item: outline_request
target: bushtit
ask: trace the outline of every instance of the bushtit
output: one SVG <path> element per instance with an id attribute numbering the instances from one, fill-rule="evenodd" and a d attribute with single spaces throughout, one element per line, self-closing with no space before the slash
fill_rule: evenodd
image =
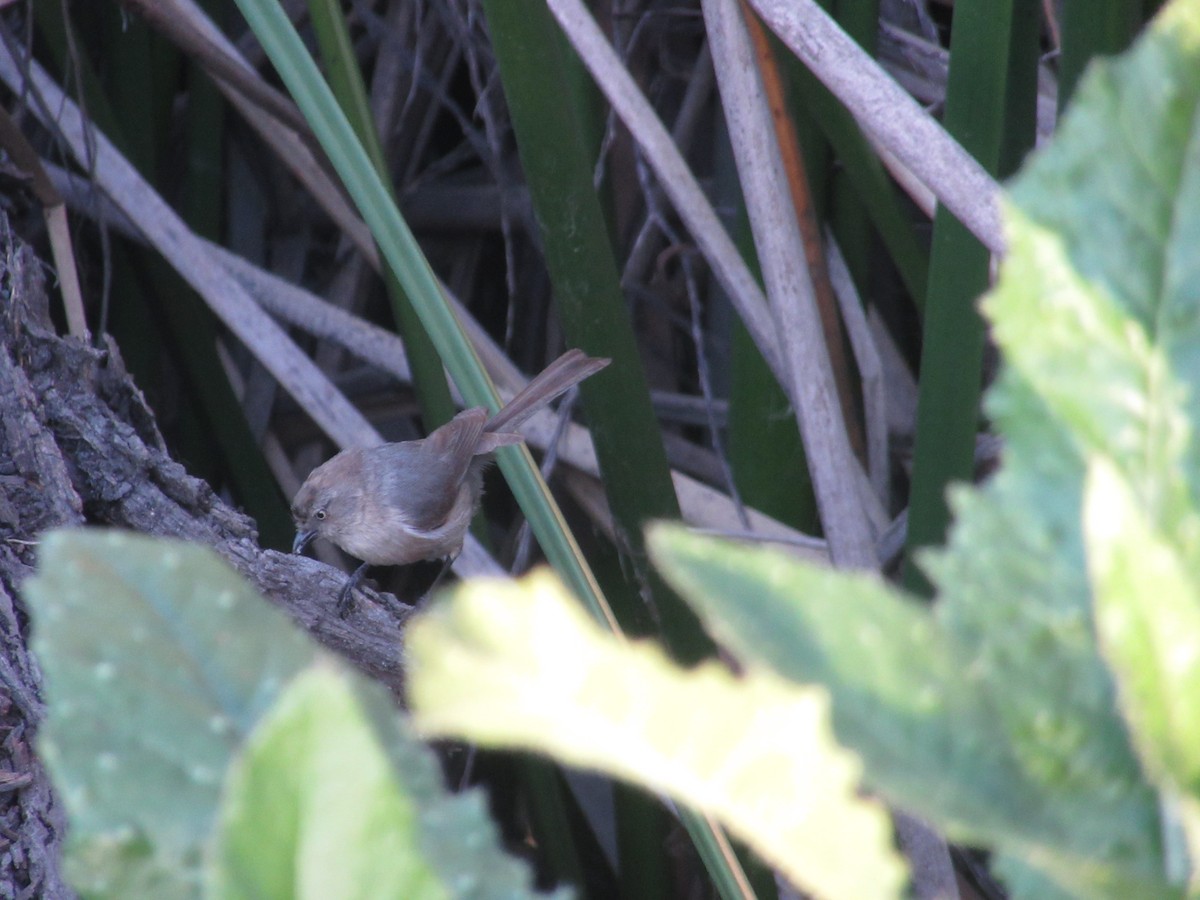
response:
<path id="1" fill-rule="evenodd" d="M 295 496 L 291 509 L 297 532 L 292 551 L 299 554 L 315 537 L 323 537 L 362 562 L 339 593 L 338 614 L 347 614 L 353 590 L 371 565 L 406 565 L 422 560 L 445 559 L 439 580 L 460 553 L 467 527 L 480 501 L 484 471 L 498 447 L 519 443 L 523 438 L 510 430 L 573 386 L 608 365 L 609 359 L 590 358 L 576 348 L 559 357 L 491 418 L 482 406 L 465 410 L 423 439 L 344 450 L 312 471 Z"/>

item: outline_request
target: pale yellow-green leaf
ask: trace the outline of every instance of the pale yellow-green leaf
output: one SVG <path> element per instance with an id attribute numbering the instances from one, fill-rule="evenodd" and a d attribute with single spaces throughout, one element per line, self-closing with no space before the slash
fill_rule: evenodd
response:
<path id="1" fill-rule="evenodd" d="M 833 741 L 824 690 L 792 685 L 760 669 L 738 677 L 714 663 L 687 672 L 673 665 L 655 645 L 625 643 L 598 630 L 550 574 L 538 573 L 520 582 L 480 581 L 467 585 L 411 625 L 408 641 L 411 670 L 410 698 L 418 727 L 430 735 L 457 736 L 483 745 L 518 747 L 546 753 L 572 766 L 602 770 L 715 816 L 801 887 L 823 897 L 897 897 L 905 872 L 891 845 L 887 815 L 881 805 L 857 796 L 860 761 Z"/>

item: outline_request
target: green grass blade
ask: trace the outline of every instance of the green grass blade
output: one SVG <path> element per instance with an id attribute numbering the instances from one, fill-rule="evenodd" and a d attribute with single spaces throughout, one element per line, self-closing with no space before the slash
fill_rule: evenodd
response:
<path id="1" fill-rule="evenodd" d="M 830 201 L 831 223 L 851 273 L 860 288 L 869 283 L 873 238 L 866 210 L 860 196 L 840 171 L 834 171 Z M 854 38 L 867 53 L 874 56 L 879 25 L 879 0 L 842 0 L 833 4 L 835 18 L 850 37 Z"/>
<path id="2" fill-rule="evenodd" d="M 788 398 L 740 319 L 731 325 L 729 402 L 727 427 L 729 459 L 741 499 L 750 506 L 808 533 L 818 533 L 820 528 L 814 491 L 798 426 Z M 739 210 L 730 230 L 739 249 L 761 283 L 757 257 L 727 135 L 723 129 L 716 152 L 715 197 L 718 208 Z"/>
<path id="3" fill-rule="evenodd" d="M 1058 104 L 1060 114 L 1065 110 L 1084 70 L 1094 56 L 1119 53 L 1128 46 L 1142 24 L 1144 0 L 1068 0 L 1063 5 L 1061 25 L 1062 43 L 1059 71 L 1059 87 Z"/>
<path id="4" fill-rule="evenodd" d="M 380 140 L 339 0 L 309 0 L 310 15 L 329 77 L 331 87 L 355 132 L 395 202 Z M 431 429 L 450 420 L 456 412 L 441 362 L 417 313 L 392 269 L 387 267 L 384 272 L 385 282 L 397 328 L 404 341 L 413 377 L 413 383 L 422 408 L 427 429 Z"/>
<path id="5" fill-rule="evenodd" d="M 545 8 L 486 0 L 484 6 L 522 162 L 540 228 L 540 234 L 562 324 L 569 341 L 591 353 L 615 360 L 604 379 L 584 383 L 582 388 L 605 487 L 614 516 L 625 535 L 639 580 L 650 573 L 641 544 L 644 523 L 659 518 L 679 518 L 679 508 L 624 299 L 604 216 L 592 181 L 593 163 L 583 132 L 582 114 L 561 87 L 579 64 L 569 53 L 551 14 Z M 695 660 L 712 651 L 694 616 L 664 585 L 648 579 L 667 644 L 684 660 Z"/>
<path id="6" fill-rule="evenodd" d="M 988 285 L 990 254 L 944 206 L 936 214 L 924 329 L 907 548 L 906 587 L 925 594 L 931 589 L 923 573 L 910 561 L 914 549 L 943 542 L 950 518 L 944 492 L 951 481 L 967 481 L 972 476 L 980 394 L 984 326 L 975 304 Z M 956 6 L 945 117 L 946 128 L 991 172 L 996 173 L 1001 164 L 1019 156 L 1010 147 L 1033 142 L 1032 103 L 1011 99 L 1014 92 L 1035 90 L 1036 34 L 1031 38 L 1029 22 L 1037 22 L 1037 0 L 963 0 Z"/>
<path id="7" fill-rule="evenodd" d="M 570 52 L 550 13 L 542 6 L 485 0 L 483 4 L 530 194 L 562 324 L 569 341 L 590 353 L 614 359 L 608 379 L 583 384 L 582 392 L 611 509 L 624 536 L 638 582 L 649 587 L 664 639 L 678 657 L 692 662 L 710 653 L 713 647 L 692 612 L 660 581 L 647 564 L 641 531 L 645 523 L 657 518 L 679 518 L 679 509 L 620 282 L 605 216 L 593 184 L 594 140 L 589 140 L 587 112 L 562 85 L 576 84 L 581 66 Z M 618 835 L 623 863 L 620 874 L 623 892 L 631 896 L 661 896 L 668 888 L 669 876 L 660 847 L 669 824 L 660 806 L 621 792 L 618 799 Z M 716 881 L 730 881 L 730 861 L 697 845 Z M 642 604 L 636 590 L 630 590 L 631 612 Z M 711 834 L 711 827 L 696 819 L 695 830 Z"/>

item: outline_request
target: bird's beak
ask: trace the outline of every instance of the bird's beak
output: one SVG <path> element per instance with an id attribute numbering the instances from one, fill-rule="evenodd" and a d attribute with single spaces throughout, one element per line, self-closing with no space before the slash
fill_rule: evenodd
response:
<path id="1" fill-rule="evenodd" d="M 297 532 L 293 544 L 293 548 L 292 552 L 299 555 L 317 535 L 316 530 L 302 530 Z"/>

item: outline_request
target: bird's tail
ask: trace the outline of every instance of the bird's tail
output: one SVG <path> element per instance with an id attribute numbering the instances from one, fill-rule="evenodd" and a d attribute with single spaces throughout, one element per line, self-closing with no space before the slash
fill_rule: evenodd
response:
<path id="1" fill-rule="evenodd" d="M 535 377 L 510 401 L 485 424 L 484 432 L 501 432 L 514 428 L 544 406 L 580 382 L 609 365 L 610 359 L 589 357 L 579 349 L 570 349 Z"/>

